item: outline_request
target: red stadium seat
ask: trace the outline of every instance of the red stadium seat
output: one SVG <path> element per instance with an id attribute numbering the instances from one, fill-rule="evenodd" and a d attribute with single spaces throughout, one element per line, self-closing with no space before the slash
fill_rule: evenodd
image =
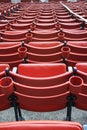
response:
<path id="1" fill-rule="evenodd" d="M 34 17 L 33 19 L 28 19 L 30 20 L 25 19 L 27 20 L 23 19 L 17 19 L 17 23 L 20 24 L 29 24 L 33 22 L 34 21 Z"/>
<path id="2" fill-rule="evenodd" d="M 69 23 L 70 22 L 67 23 L 63 22 L 65 23 L 61 22 L 60 24 L 62 28 L 67 29 L 80 29 L 81 25 L 81 23 L 77 23 L 73 21 L 71 24 L 71 22 Z"/>
<path id="3" fill-rule="evenodd" d="M 87 72 L 87 62 L 83 63 L 85 62 L 76 64 L 77 72 L 77 74 L 81 76 L 83 79 L 85 84 L 87 84 L 86 76 Z"/>
<path id="4" fill-rule="evenodd" d="M 37 21 L 39 23 L 44 23 L 42 24 L 47 23 L 53 23 L 55 19 L 54 18 L 52 19 L 42 19 L 36 18 L 35 21 Z"/>
<path id="5" fill-rule="evenodd" d="M 66 15 L 62 16 L 57 16 L 58 19 L 69 19 L 70 17 L 70 15 Z"/>
<path id="6" fill-rule="evenodd" d="M 8 99 L 8 94 L 5 93 L 5 94 L 2 93 L 6 91 L 3 91 L 7 89 L 5 89 L 5 85 L 8 90 L 8 85 L 10 82 L 11 78 L 9 76 L 8 79 L 6 77 L 5 80 L 6 81 L 5 84 L 4 83 L 2 80 L 5 78 L 2 78 L 6 76 L 5 70 L 6 68 L 10 68 L 8 64 L 0 64 L 0 101 L 1 99 L 0 106 L 0 110 L 8 109 L 10 107 L 10 103 Z M 6 80 L 6 79 L 7 79 L 8 80 Z M 2 86 L 3 86 L 3 87 L 2 88 Z"/>
<path id="7" fill-rule="evenodd" d="M 7 64 L 0 64 L 0 73 L 4 71 L 5 71 L 6 68 L 9 68 L 9 65 Z"/>
<path id="8" fill-rule="evenodd" d="M 76 65 L 76 69 L 74 71 L 75 76 L 72 76 L 69 81 L 70 83 L 71 93 L 73 93 L 75 97 L 76 97 L 74 101 L 75 103 L 75 107 L 79 108 L 77 109 L 87 110 L 87 101 L 86 103 L 87 97 L 87 63 L 77 63 Z"/>
<path id="9" fill-rule="evenodd" d="M 10 69 L 11 69 L 16 66 L 20 63 L 23 63 L 23 57 L 20 57 L 19 54 L 18 49 L 21 45 L 21 43 L 19 42 L 1 42 L 0 45 L 0 64 L 9 64 L 10 65 Z"/>
<path id="10" fill-rule="evenodd" d="M 45 30 L 36 30 L 34 31 L 33 32 L 33 36 L 32 40 L 35 41 L 53 41 L 58 40 L 57 32 L 58 33 L 56 30 L 47 30 L 49 31 Z"/>
<path id="11" fill-rule="evenodd" d="M 31 42 L 28 44 L 24 44 L 24 45 L 27 49 L 27 56 L 26 61 L 29 62 L 35 63 L 38 62 L 62 62 L 62 60 L 63 60 L 61 55 L 62 55 L 60 50 L 61 50 L 62 45 L 63 47 L 63 43 L 56 41 L 47 41 L 49 42 L 45 41 L 47 42 Z"/>
<path id="12" fill-rule="evenodd" d="M 11 28 L 15 30 L 28 30 L 30 28 L 30 24 L 26 23 L 28 24 L 25 24 L 21 23 L 23 24 L 19 23 L 21 24 L 16 23 L 15 24 L 11 24 Z"/>
<path id="13" fill-rule="evenodd" d="M 36 28 L 39 29 L 55 29 L 55 23 L 54 22 L 52 23 L 38 23 L 40 22 L 36 23 Z M 44 19 L 44 21 L 45 21 L 45 20 Z"/>
<path id="14" fill-rule="evenodd" d="M 84 30 L 83 30 L 72 29 L 72 31 L 68 29 L 63 29 L 63 31 L 64 35 L 65 33 L 64 40 L 69 41 L 86 41 L 87 39 L 86 34 L 87 36 L 87 32 Z"/>
<path id="15" fill-rule="evenodd" d="M 64 12 L 60 11 L 62 12 L 56 11 L 56 14 L 59 16 L 64 16 L 69 14 L 69 13 L 65 11 Z"/>
<path id="16" fill-rule="evenodd" d="M 0 78 L 3 76 L 5 76 L 5 70 L 6 68 L 10 68 L 11 67 L 7 64 L 0 64 Z"/>
<path id="17" fill-rule="evenodd" d="M 18 52 L 17 51 L 18 47 L 22 46 L 21 45 L 21 43 L 19 42 L 0 42 L 0 54 L 4 54 L 2 55 L 7 54 Z"/>
<path id="18" fill-rule="evenodd" d="M 0 24 L 0 31 L 4 31 L 5 29 L 6 24 Z"/>
<path id="19" fill-rule="evenodd" d="M 71 50 L 71 52 L 83 54 L 87 54 L 87 42 L 85 41 L 68 41 L 67 44 L 68 48 L 69 46 Z"/>
<path id="20" fill-rule="evenodd" d="M 68 19 L 59 19 L 57 20 L 61 23 L 71 23 L 75 22 L 75 19 L 70 19 L 72 18 Z"/>
<path id="21" fill-rule="evenodd" d="M 87 57 L 86 59 L 87 55 L 87 45 L 86 41 L 69 41 L 65 44 L 67 45 L 61 48 L 62 53 L 64 53 L 63 57 L 67 58 L 67 65 L 70 66 L 74 66 L 77 64 L 75 63 L 82 62 L 87 62 Z M 68 58 L 66 55 L 64 54 L 68 54 Z"/>
<path id="22" fill-rule="evenodd" d="M 68 89 L 68 79 L 72 73 L 73 72 L 70 72 L 66 71 L 66 67 L 64 64 L 58 63 L 51 63 L 53 64 L 45 63 L 47 64 L 43 63 L 45 64 L 20 64 L 18 67 L 18 73 L 16 73 L 10 72 L 10 76 L 14 79 L 14 82 L 16 89 L 15 93 L 18 98 L 18 102 L 20 103 L 20 107 L 27 110 L 38 111 L 50 111 L 55 110 L 62 109 L 66 107 L 67 100 L 66 98 L 70 93 Z"/>
<path id="23" fill-rule="evenodd" d="M 23 21 L 24 20 L 28 20 L 35 19 L 35 16 L 29 16 L 23 15 L 25 16 L 22 16 Z"/>
<path id="24" fill-rule="evenodd" d="M 20 31 L 9 31 L 1 32 L 2 40 L 3 41 L 10 42 L 14 42 L 25 41 L 26 39 L 26 33 L 29 31 L 23 30 L 24 31 L 18 30 Z"/>

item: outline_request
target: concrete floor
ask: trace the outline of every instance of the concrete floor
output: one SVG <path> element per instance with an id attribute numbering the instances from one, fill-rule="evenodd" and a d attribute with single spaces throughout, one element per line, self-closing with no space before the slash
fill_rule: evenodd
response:
<path id="1" fill-rule="evenodd" d="M 23 110 L 22 109 L 22 114 L 26 121 L 27 120 L 64 120 L 64 119 L 66 116 L 66 109 L 61 110 L 52 112 L 34 112 Z M 87 124 L 87 112 L 85 111 L 80 110 L 75 108 L 72 108 L 72 121 L 79 122 L 83 125 L 83 124 Z M 10 109 L 2 111 L 0 111 L 0 122 L 4 122 L 15 121 L 14 111 L 13 108 Z"/>

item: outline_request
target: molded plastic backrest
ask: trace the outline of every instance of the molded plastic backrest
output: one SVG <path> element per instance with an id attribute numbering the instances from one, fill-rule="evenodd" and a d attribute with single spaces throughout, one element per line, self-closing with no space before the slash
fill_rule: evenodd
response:
<path id="1" fill-rule="evenodd" d="M 82 72 L 87 73 L 87 63 L 78 63 L 77 65 L 76 63 L 77 70 L 81 71 Z"/>
<path id="2" fill-rule="evenodd" d="M 43 63 L 45 64 L 20 64 L 18 67 L 18 74 L 24 75 L 24 76 L 39 77 L 44 77 L 53 76 L 65 73 L 66 71 L 66 65 L 61 63 L 57 63 L 59 64 L 55 63 L 49 64 L 50 63 L 47 64 Z"/>
<path id="3" fill-rule="evenodd" d="M 14 47 L 16 45 L 20 44 L 20 42 L 0 42 L 0 49 L 3 48 L 8 48 L 6 47 L 10 48 L 8 47 Z"/>
<path id="4" fill-rule="evenodd" d="M 69 40 L 68 45 L 76 47 L 80 47 L 78 48 L 82 47 L 80 48 L 86 48 L 87 46 L 87 42 L 85 41 L 70 41 Z"/>
<path id="5" fill-rule="evenodd" d="M 44 48 L 54 47 L 62 44 L 62 43 L 54 41 L 50 41 L 52 42 L 30 42 L 29 45 L 33 47 Z"/>
<path id="6" fill-rule="evenodd" d="M 0 130 L 9 130 L 7 129 L 12 130 L 42 130 L 40 129 L 45 130 L 54 130 L 52 129 L 57 130 L 83 130 L 82 126 L 78 123 L 67 122 L 59 121 L 23 121 L 21 122 L 16 122 L 4 123 L 0 123 Z"/>
<path id="7" fill-rule="evenodd" d="M 5 71 L 6 68 L 9 68 L 9 65 L 7 64 L 0 64 L 0 73 L 4 71 Z"/>

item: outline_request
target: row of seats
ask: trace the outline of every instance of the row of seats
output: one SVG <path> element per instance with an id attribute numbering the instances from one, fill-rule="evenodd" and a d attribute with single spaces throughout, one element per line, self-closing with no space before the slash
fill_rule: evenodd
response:
<path id="1" fill-rule="evenodd" d="M 12 15 L 10 14 L 18 10 L 18 8 L 19 4 L 11 3 L 2 3 L 4 2 L 0 3 L 0 20 L 3 20 L 7 18 L 5 17 Z"/>
<path id="2" fill-rule="evenodd" d="M 9 9 L 9 14 L 3 14 L 3 17 L 1 17 L 0 26 L 0 87 L 0 110 L 4 110 L 9 108 L 14 107 L 16 121 L 21 120 L 23 122 L 4 123 L 0 124 L 0 128 L 4 130 L 5 129 L 23 129 L 21 130 L 30 129 L 48 129 L 50 130 L 55 129 L 64 130 L 62 129 L 75 130 L 83 130 L 83 127 L 78 123 L 70 122 L 54 121 L 23 121 L 24 119 L 21 112 L 21 108 L 28 111 L 45 112 L 60 110 L 60 109 L 67 108 L 66 116 L 66 120 L 70 121 L 72 116 L 72 107 L 74 107 L 83 110 L 87 110 L 87 100 L 86 102 L 87 94 L 87 62 L 86 58 L 87 54 L 87 44 L 86 46 L 87 37 L 86 24 L 80 20 L 75 17 L 68 11 L 58 2 L 43 3 L 30 3 L 22 3 L 18 4 L 13 8 Z M 82 12 L 78 11 L 79 15 Z M 85 125 L 84 129 L 87 127 Z"/>
<path id="3" fill-rule="evenodd" d="M 87 3 L 84 1 L 81 1 L 77 2 L 73 3 L 75 4 L 71 3 L 67 3 L 65 4 L 69 6 L 69 8 L 70 8 L 75 12 L 78 14 L 79 14 L 85 18 L 87 18 L 87 10 L 86 5 Z"/>
<path id="4" fill-rule="evenodd" d="M 46 62 L 55 63 L 64 63 L 68 66 L 72 66 L 72 67 L 76 65 L 76 63 L 81 62 L 87 62 L 87 45 L 86 41 L 67 41 L 69 42 L 64 41 L 64 43 L 59 41 L 53 41 L 37 42 L 32 42 L 32 41 L 28 44 L 23 41 L 21 42 L 23 43 L 19 42 L 0 42 L 0 63 L 5 63 L 9 64 L 11 68 L 18 66 L 19 63 L 42 63 Z"/>

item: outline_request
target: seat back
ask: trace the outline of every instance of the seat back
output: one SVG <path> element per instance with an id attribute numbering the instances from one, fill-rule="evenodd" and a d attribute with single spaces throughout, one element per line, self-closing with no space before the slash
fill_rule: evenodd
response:
<path id="1" fill-rule="evenodd" d="M 19 130 L 42 130 L 40 129 L 45 130 L 54 130 L 52 129 L 57 130 L 83 130 L 82 126 L 78 123 L 69 122 L 57 121 L 24 121 L 20 122 L 14 122 L 4 123 L 0 123 L 0 130 L 9 130 L 7 129 L 12 130 L 16 130 L 14 129 Z"/>
<path id="2" fill-rule="evenodd" d="M 84 73 L 87 73 L 87 63 L 79 63 L 76 65 L 77 69 L 78 70 Z"/>
<path id="3" fill-rule="evenodd" d="M 87 62 L 82 62 L 84 63 L 77 63 L 76 66 L 77 70 L 77 74 L 83 78 L 85 84 L 87 84 Z"/>
<path id="4" fill-rule="evenodd" d="M 66 65 L 61 63 L 57 64 L 58 63 L 54 63 L 52 64 L 48 63 L 46 64 L 20 64 L 18 67 L 18 74 L 26 76 L 37 77 L 48 77 L 55 76 L 60 74 L 64 74 L 66 71 Z"/>
<path id="5" fill-rule="evenodd" d="M 0 64 L 0 72 L 1 74 L 4 70 L 5 71 L 6 68 L 9 68 L 9 65 L 7 64 Z"/>

